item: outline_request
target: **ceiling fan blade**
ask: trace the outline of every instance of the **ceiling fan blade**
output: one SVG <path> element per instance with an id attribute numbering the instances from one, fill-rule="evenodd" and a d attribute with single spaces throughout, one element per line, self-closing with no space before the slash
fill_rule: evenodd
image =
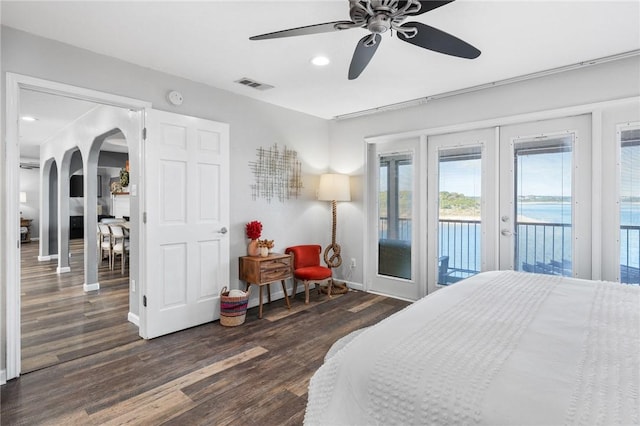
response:
<path id="1" fill-rule="evenodd" d="M 445 5 L 454 1 L 454 0 L 437 1 L 433 1 L 427 0 L 429 1 L 420 1 L 421 7 L 418 12 L 408 13 L 404 15 L 408 16 L 417 16 L 435 9 Z M 399 3 L 398 8 L 401 8 L 405 6 L 407 2 L 406 0 L 401 0 Z"/>
<path id="2" fill-rule="evenodd" d="M 408 22 L 400 26 L 404 28 L 410 28 L 412 27 L 418 29 L 417 33 L 414 37 L 410 38 L 398 31 L 398 37 L 402 40 L 420 47 L 441 53 L 464 58 L 471 59 L 477 58 L 481 53 L 481 51 L 464 41 L 454 36 L 433 27 L 417 22 Z"/>
<path id="3" fill-rule="evenodd" d="M 250 40 L 260 40 L 278 38 L 306 35 L 338 31 L 345 28 L 337 28 L 337 24 L 348 24 L 353 26 L 353 22 L 349 21 L 336 21 L 334 22 L 330 22 L 295 28 L 278 31 L 250 37 Z"/>
<path id="4" fill-rule="evenodd" d="M 358 43 L 354 52 L 350 66 L 348 75 L 348 79 L 351 80 L 358 78 L 358 77 L 366 67 L 374 55 L 380 43 L 382 38 L 380 34 L 369 34 L 361 39 Z M 372 45 L 368 46 L 364 43 L 373 37 L 374 42 Z"/>

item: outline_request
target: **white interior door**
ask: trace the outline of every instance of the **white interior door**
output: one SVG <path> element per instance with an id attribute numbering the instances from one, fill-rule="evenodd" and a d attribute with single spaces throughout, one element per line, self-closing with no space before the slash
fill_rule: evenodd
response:
<path id="1" fill-rule="evenodd" d="M 505 269 L 570 276 L 591 279 L 591 239 L 592 211 L 591 206 L 592 170 L 591 120 L 589 115 L 578 116 L 506 126 L 500 128 L 500 231 L 498 236 L 500 251 L 500 269 Z"/>
<path id="2" fill-rule="evenodd" d="M 146 216 L 145 273 L 141 314 L 141 336 L 151 338 L 219 319 L 219 296 L 221 288 L 229 283 L 229 243 L 227 231 L 229 216 L 229 129 L 227 124 L 150 109 L 147 113 L 147 138 L 145 144 L 145 208 Z"/>
<path id="3" fill-rule="evenodd" d="M 476 130 L 428 137 L 428 188 L 426 192 L 428 199 L 428 281 L 429 294 L 441 286 L 446 286 L 483 271 L 497 269 L 497 240 L 495 236 L 497 228 L 497 165 L 498 157 L 496 128 L 488 128 Z"/>

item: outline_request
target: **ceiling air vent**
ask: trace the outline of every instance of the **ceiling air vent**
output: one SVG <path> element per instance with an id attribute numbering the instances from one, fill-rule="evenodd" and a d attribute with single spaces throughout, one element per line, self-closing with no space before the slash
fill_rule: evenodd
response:
<path id="1" fill-rule="evenodd" d="M 259 90 L 263 91 L 274 88 L 274 86 L 262 83 L 260 83 L 254 80 L 247 78 L 242 78 L 234 82 Z"/>

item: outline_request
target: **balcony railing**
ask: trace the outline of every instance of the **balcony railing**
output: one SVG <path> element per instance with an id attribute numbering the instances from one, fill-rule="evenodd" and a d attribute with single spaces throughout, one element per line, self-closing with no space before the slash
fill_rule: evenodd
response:
<path id="1" fill-rule="evenodd" d="M 412 220 L 408 218 L 399 218 L 398 223 L 397 236 L 394 237 L 390 235 L 390 231 L 388 225 L 388 221 L 387 217 L 379 217 L 379 239 L 387 239 L 391 238 L 404 241 L 411 241 L 411 236 L 412 228 L 411 226 Z"/>
<path id="2" fill-rule="evenodd" d="M 531 272 L 568 276 L 572 276 L 572 224 L 560 223 L 517 221 L 516 226 L 516 251 L 515 255 L 516 269 Z M 476 220 L 459 220 L 448 219 L 439 221 L 439 249 L 440 267 L 447 271 L 440 271 L 441 284 L 448 284 L 479 272 L 481 268 L 481 222 Z M 640 283 L 640 226 L 624 226 L 620 226 L 620 279 L 624 283 Z M 398 240 L 411 241 L 411 219 L 400 219 L 398 225 Z M 387 218 L 381 217 L 379 224 L 379 239 L 388 239 Z"/>
<path id="3" fill-rule="evenodd" d="M 516 238 L 515 269 L 520 270 L 555 275 L 572 276 L 571 264 L 572 234 L 571 224 L 564 223 L 518 222 L 516 224 Z"/>
<path id="4" fill-rule="evenodd" d="M 629 283 L 640 284 L 640 226 L 634 226 L 622 225 L 620 231 L 620 261 L 621 265 L 620 274 L 620 281 L 624 283 Z"/>
<path id="5" fill-rule="evenodd" d="M 480 272 L 481 268 L 481 222 L 477 220 L 467 220 L 447 219 L 445 220 L 439 220 L 439 284 L 450 284 Z"/>

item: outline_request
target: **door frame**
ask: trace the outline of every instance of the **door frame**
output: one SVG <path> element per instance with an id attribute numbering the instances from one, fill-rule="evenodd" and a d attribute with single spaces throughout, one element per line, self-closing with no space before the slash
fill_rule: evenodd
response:
<path id="1" fill-rule="evenodd" d="M 19 230 L 16 225 L 19 219 L 19 132 L 20 90 L 25 89 L 139 111 L 142 117 L 145 109 L 151 107 L 151 103 L 136 99 L 19 74 L 6 72 L 6 110 L 5 115 L 6 131 L 5 142 L 6 146 L 4 162 L 5 168 L 3 177 L 5 189 L 3 203 L 6 215 L 2 224 L 5 237 L 2 248 L 3 269 L 6 285 L 6 299 L 4 303 L 6 313 L 4 319 L 6 327 L 6 377 L 1 377 L 0 383 L 18 377 L 21 369 L 20 290 L 21 281 L 20 270 Z M 140 175 L 139 179 L 140 207 L 143 201 L 144 175 L 142 156 L 143 143 L 140 145 L 138 157 L 130 160 L 139 162 Z M 140 247 L 144 247 L 144 227 L 138 226 Z M 139 258 L 140 273 L 138 279 L 140 283 L 144 282 L 143 268 L 143 259 Z M 138 306 L 143 306 L 139 299 Z M 138 213 L 141 217 L 142 207 Z M 140 128 L 145 127 L 143 121 Z M 141 299 L 140 291 L 137 298 Z M 143 223 L 140 216 L 139 223 Z"/>

